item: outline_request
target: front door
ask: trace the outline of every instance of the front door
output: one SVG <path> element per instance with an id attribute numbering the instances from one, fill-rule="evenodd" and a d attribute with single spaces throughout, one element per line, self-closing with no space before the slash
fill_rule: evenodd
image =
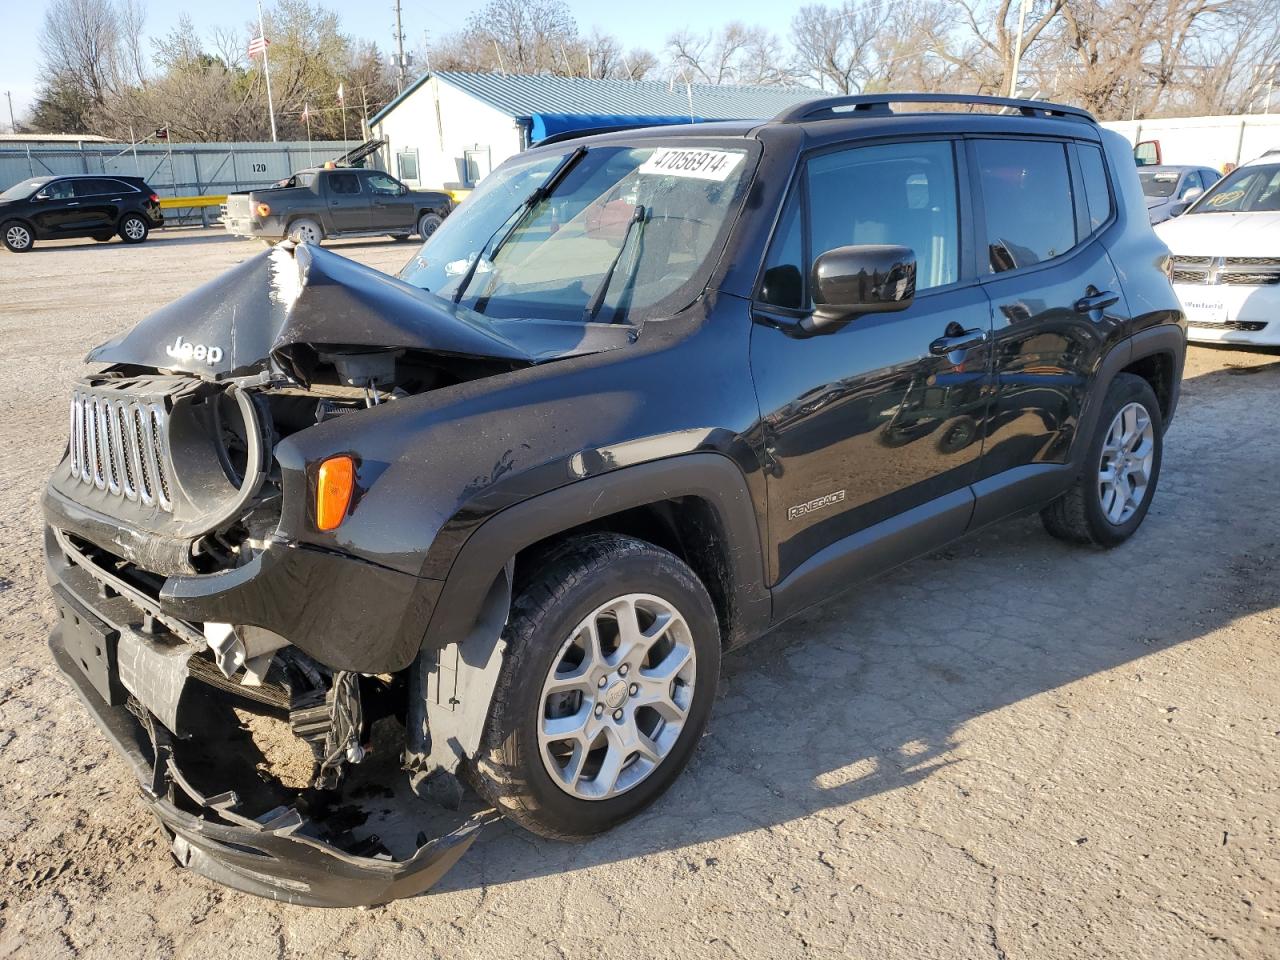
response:
<path id="1" fill-rule="evenodd" d="M 371 194 L 372 208 L 370 229 L 402 230 L 409 232 L 416 228 L 414 197 L 408 193 L 407 188 L 388 174 L 380 171 L 366 171 L 364 175 L 365 187 Z"/>
<path id="2" fill-rule="evenodd" d="M 80 216 L 79 204 L 74 195 L 74 181 L 69 179 L 53 181 L 45 185 L 37 194 L 32 203 L 33 212 L 32 216 L 38 236 L 52 238 L 69 235 Z"/>
<path id="3" fill-rule="evenodd" d="M 840 585 L 830 581 L 859 573 L 841 557 L 875 557 L 887 563 L 962 534 L 973 506 L 969 486 L 978 475 L 989 368 L 990 301 L 965 268 L 961 242 L 964 199 L 958 188 L 956 142 L 939 140 L 848 148 L 808 158 L 775 234 L 755 307 L 750 359 L 762 414 L 761 447 L 768 485 L 771 577 L 781 617 Z M 912 248 L 918 261 L 915 303 L 902 312 L 861 316 L 831 334 L 799 339 L 785 321 L 804 314 L 812 303 L 805 279 L 817 254 L 850 244 L 899 244 Z"/>
<path id="4" fill-rule="evenodd" d="M 362 232 L 370 229 L 370 197 L 362 191 L 361 178 L 355 171 L 329 171 L 326 176 L 327 210 L 329 221 L 325 229 L 331 233 Z"/>

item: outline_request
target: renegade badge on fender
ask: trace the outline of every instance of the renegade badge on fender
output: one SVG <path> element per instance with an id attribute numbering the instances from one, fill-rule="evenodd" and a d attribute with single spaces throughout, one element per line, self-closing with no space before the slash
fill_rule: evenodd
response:
<path id="1" fill-rule="evenodd" d="M 426 890 L 499 813 L 544 836 L 579 840 L 616 826 L 658 799 L 688 761 L 711 714 L 722 654 L 835 592 L 1008 516 L 1039 510 L 1054 536 L 1111 548 L 1136 533 L 1156 493 L 1164 435 L 1177 403 L 1186 334 L 1126 143 L 1074 107 L 990 98 L 890 95 L 812 101 L 772 120 L 624 131 L 529 150 L 494 171 L 394 279 L 312 245 L 287 243 L 247 261 L 94 350 L 69 404 L 70 443 L 44 494 L 48 572 L 60 616 L 52 655 L 108 736 L 129 760 L 181 863 L 237 888 L 303 904 L 376 903 Z M 927 112 L 939 100 L 989 112 Z"/>

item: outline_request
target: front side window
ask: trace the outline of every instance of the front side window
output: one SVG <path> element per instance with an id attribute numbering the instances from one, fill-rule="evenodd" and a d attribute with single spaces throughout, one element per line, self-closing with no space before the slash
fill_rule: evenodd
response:
<path id="1" fill-rule="evenodd" d="M 67 180 L 53 182 L 44 187 L 41 192 L 50 199 L 60 200 L 65 199 L 71 199 L 74 195 L 74 186 L 73 181 Z"/>
<path id="2" fill-rule="evenodd" d="M 382 195 L 399 195 L 401 191 L 401 184 L 391 177 L 383 173 L 371 173 L 366 178 L 366 183 L 372 193 Z"/>
<path id="3" fill-rule="evenodd" d="M 990 273 L 997 273 L 1028 267 L 1054 258 L 1069 251 L 1077 241 L 1074 203 L 1064 143 L 1057 142 L 1003 139 L 975 141 L 986 224 L 985 244 Z"/>
<path id="4" fill-rule="evenodd" d="M 457 212 L 448 218 L 400 275 L 403 280 L 460 303 L 473 311 L 494 317 L 619 322 L 641 313 L 679 309 L 690 301 L 720 248 L 749 181 L 749 151 L 738 141 L 724 145 L 605 146 L 519 157 L 488 176 Z M 550 190 L 540 189 L 551 178 Z"/>
<path id="5" fill-rule="evenodd" d="M 1188 215 L 1219 212 L 1280 212 L 1280 162 L 1240 167 L 1222 179 L 1187 211 Z"/>
<path id="6" fill-rule="evenodd" d="M 815 157 L 807 166 L 809 213 L 809 252 L 814 259 L 829 250 L 846 245 L 887 244 L 903 245 L 913 250 L 917 265 L 917 291 L 948 284 L 958 280 L 959 227 L 955 163 L 950 141 L 924 141 L 852 148 Z"/>

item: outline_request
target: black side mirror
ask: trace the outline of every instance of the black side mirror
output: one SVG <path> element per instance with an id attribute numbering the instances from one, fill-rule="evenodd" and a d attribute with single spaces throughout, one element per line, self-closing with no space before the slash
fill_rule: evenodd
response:
<path id="1" fill-rule="evenodd" d="M 1169 214 L 1169 218 L 1177 217 L 1183 214 L 1190 206 L 1193 201 L 1184 200 L 1171 205 Z"/>
<path id="2" fill-rule="evenodd" d="M 816 259 L 811 270 L 811 288 L 815 308 L 811 316 L 800 322 L 800 330 L 809 335 L 832 332 L 842 327 L 857 316 L 866 314 L 901 311 L 913 303 L 916 281 L 916 259 L 912 248 L 899 245 L 866 244 L 839 247 L 825 252 Z"/>

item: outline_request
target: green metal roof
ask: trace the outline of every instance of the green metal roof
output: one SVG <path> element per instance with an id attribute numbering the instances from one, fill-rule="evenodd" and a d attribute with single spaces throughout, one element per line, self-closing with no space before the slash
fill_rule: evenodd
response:
<path id="1" fill-rule="evenodd" d="M 536 113 L 581 114 L 684 115 L 689 113 L 689 96 L 692 92 L 693 116 L 700 120 L 766 119 L 793 105 L 822 95 L 817 91 L 801 87 L 720 85 L 672 83 L 664 81 L 631 81 L 545 75 L 513 75 L 443 71 L 422 75 L 369 120 L 371 125 L 379 122 L 432 77 L 462 90 L 512 118 L 528 118 Z"/>

